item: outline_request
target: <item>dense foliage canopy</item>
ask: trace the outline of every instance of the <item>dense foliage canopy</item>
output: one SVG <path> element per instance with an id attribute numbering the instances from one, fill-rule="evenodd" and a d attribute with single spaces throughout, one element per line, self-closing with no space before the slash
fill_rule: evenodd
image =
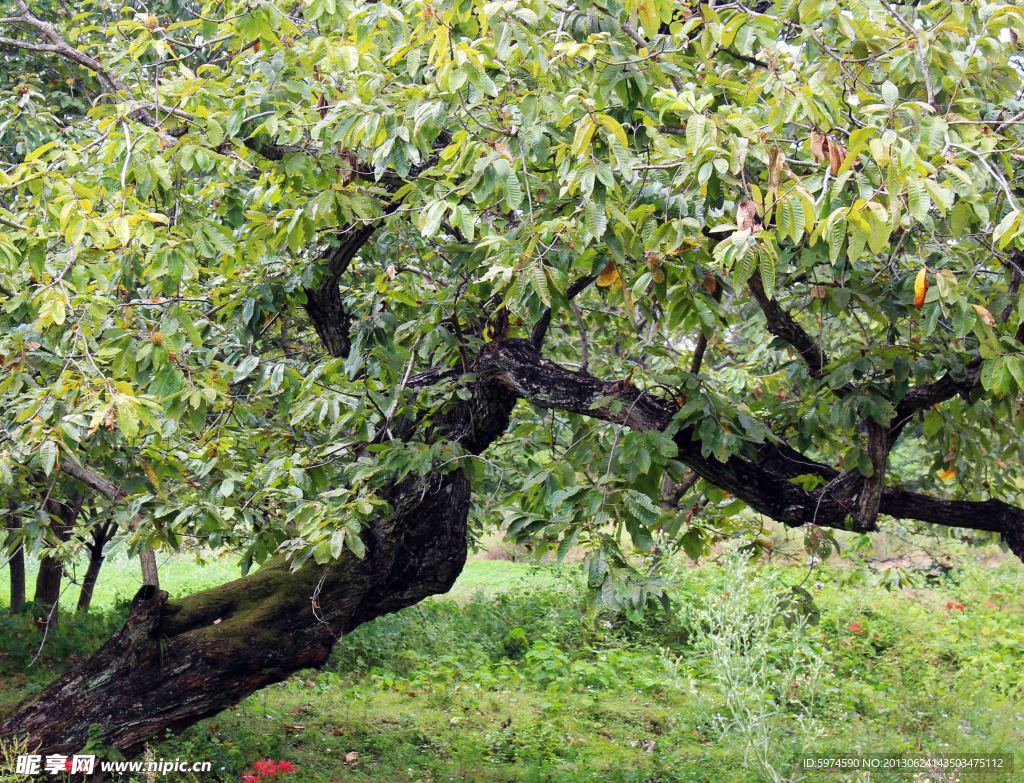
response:
<path id="1" fill-rule="evenodd" d="M 1024 102 L 1018 56 L 1024 13 L 1015 3 L 848 0 L 687 4 L 653 0 L 619 2 L 271 0 L 139 3 L 3 1 L 0 36 L 0 288 L 0 482 L 13 503 L 41 510 L 18 535 L 54 547 L 40 487 L 67 496 L 86 484 L 117 503 L 119 523 L 137 549 L 174 549 L 190 543 L 242 550 L 246 568 L 283 549 L 297 565 L 365 552 L 364 525 L 389 507 L 383 488 L 433 470 L 466 470 L 474 481 L 476 531 L 493 524 L 534 545 L 589 550 L 593 582 L 609 602 L 640 603 L 658 585 L 623 549 L 647 556 L 677 546 L 696 556 L 714 538 L 761 528 L 747 505 L 785 522 L 873 530 L 877 513 L 1008 534 L 975 506 L 958 513 L 882 498 L 885 479 L 943 498 L 1016 500 L 1021 488 L 1022 301 L 1019 295 Z M 457 400 L 471 397 L 489 346 L 515 343 L 527 337 L 553 361 L 615 382 L 581 405 L 560 400 L 558 389 L 508 381 L 537 406 L 519 405 L 506 434 L 483 455 L 432 427 Z M 667 406 L 636 432 L 620 428 L 650 399 Z M 775 503 L 780 476 L 804 500 Z M 615 573 L 634 585 L 617 595 Z"/>

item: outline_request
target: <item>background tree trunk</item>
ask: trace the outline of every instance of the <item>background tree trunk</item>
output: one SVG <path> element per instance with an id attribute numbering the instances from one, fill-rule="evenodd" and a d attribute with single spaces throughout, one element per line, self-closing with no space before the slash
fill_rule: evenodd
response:
<path id="1" fill-rule="evenodd" d="M 90 607 L 96 583 L 105 559 L 104 550 L 106 544 L 112 536 L 114 528 L 106 523 L 95 528 L 92 533 L 92 541 L 87 545 L 90 555 L 88 566 L 82 584 L 77 607 L 77 613 L 87 613 Z"/>
<path id="2" fill-rule="evenodd" d="M 63 561 L 44 556 L 40 561 L 35 587 L 34 600 L 38 607 L 37 624 L 41 631 L 56 628 L 59 621 L 59 602 L 63 572 Z M 82 503 L 81 499 L 73 499 L 67 503 L 47 498 L 44 505 L 52 520 L 53 530 L 60 541 L 67 541 L 70 537 Z"/>
<path id="3" fill-rule="evenodd" d="M 26 596 L 24 545 L 20 543 L 16 550 L 7 558 L 10 575 L 10 603 L 9 610 L 12 614 L 20 612 L 24 608 Z M 18 531 L 21 527 L 20 517 L 11 511 L 7 516 L 7 531 Z"/>

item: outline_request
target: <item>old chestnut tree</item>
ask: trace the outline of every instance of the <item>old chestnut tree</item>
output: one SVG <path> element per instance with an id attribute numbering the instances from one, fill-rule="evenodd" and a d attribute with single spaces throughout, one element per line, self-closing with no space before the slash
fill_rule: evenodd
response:
<path id="1" fill-rule="evenodd" d="M 54 501 L 92 504 L 141 560 L 195 546 L 239 553 L 243 577 L 213 590 L 169 601 L 150 571 L 125 626 L 92 658 L 0 722 L 0 738 L 25 737 L 49 751 L 74 751 L 96 725 L 104 741 L 130 753 L 168 728 L 183 728 L 304 667 L 319 665 L 349 629 L 451 587 L 474 536 L 489 527 L 561 556 L 578 547 L 599 600 L 627 610 L 663 593 L 656 565 L 666 551 L 698 556 L 717 538 L 757 539 L 766 518 L 807 530 L 810 548 L 827 546 L 831 529 L 870 533 L 886 525 L 924 525 L 998 539 L 1024 557 L 1022 490 L 1024 111 L 1020 54 L 1024 9 L 1009 1 L 891 3 L 884 0 L 676 3 L 660 0 L 167 0 L 156 2 L 1 0 L 0 18 L 0 493 L 11 510 L 7 552 L 24 545 L 60 563 L 87 534 L 48 510 Z"/>

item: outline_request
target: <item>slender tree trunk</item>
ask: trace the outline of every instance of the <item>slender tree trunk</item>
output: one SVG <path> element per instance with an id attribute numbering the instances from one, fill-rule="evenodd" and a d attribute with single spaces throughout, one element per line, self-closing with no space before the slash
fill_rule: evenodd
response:
<path id="1" fill-rule="evenodd" d="M 87 613 L 90 607 L 99 574 L 105 559 L 104 550 L 106 544 L 112 536 L 113 528 L 109 525 L 100 525 L 92 532 L 92 541 L 88 547 L 90 554 L 89 562 L 82 584 L 77 607 L 77 613 Z"/>
<path id="2" fill-rule="evenodd" d="M 40 630 L 50 630 L 57 627 L 59 620 L 59 601 L 64 567 L 62 561 L 44 556 L 40 561 L 35 587 L 34 601 L 37 605 L 39 614 L 36 621 Z M 65 503 L 48 498 L 45 502 L 46 509 L 53 520 L 53 529 L 60 541 L 67 541 L 72 532 L 75 521 L 81 507 L 81 500 L 75 500 Z"/>
<path id="3" fill-rule="evenodd" d="M 52 629 L 57 627 L 59 620 L 59 600 L 63 571 L 63 562 L 47 557 L 40 559 L 35 585 L 34 601 L 37 606 L 37 612 L 36 623 L 40 630 Z"/>
<path id="4" fill-rule="evenodd" d="M 17 548 L 8 558 L 8 566 L 10 573 L 10 603 L 9 610 L 12 614 L 20 612 L 24 608 L 26 597 L 25 562 L 24 553 L 24 544 L 19 544 Z M 7 529 L 12 532 L 20 529 L 21 525 L 20 518 L 12 512 L 7 515 Z"/>

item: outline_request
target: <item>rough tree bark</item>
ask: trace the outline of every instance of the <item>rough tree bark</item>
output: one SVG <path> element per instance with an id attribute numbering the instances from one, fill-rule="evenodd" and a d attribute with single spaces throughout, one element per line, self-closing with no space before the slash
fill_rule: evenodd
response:
<path id="1" fill-rule="evenodd" d="M 81 746 L 91 724 L 100 725 L 104 741 L 130 754 L 166 729 L 181 729 L 234 704 L 252 692 L 300 669 L 324 664 L 335 641 L 361 623 L 449 589 L 465 563 L 470 487 L 459 469 L 402 482 L 385 493 L 394 511 L 370 524 L 364 532 L 368 555 L 362 561 L 347 553 L 326 568 L 308 564 L 294 572 L 279 558 L 246 578 L 172 602 L 152 586 L 136 595 L 128 622 L 88 662 L 58 679 L 40 697 L 0 723 L 0 738 L 27 736 L 45 752 L 70 752 Z M 701 477 L 736 494 L 755 509 L 786 524 L 845 527 L 851 508 L 825 490 L 807 491 L 788 480 L 796 475 L 815 472 L 831 482 L 839 473 L 783 445 L 764 445 L 757 454 L 720 461 L 703 455 L 691 429 L 675 428 L 675 402 L 645 393 L 622 381 L 604 381 L 582 372 L 572 372 L 542 358 L 531 341 L 510 340 L 489 345 L 474 364 L 473 398 L 457 402 L 433 437 L 450 437 L 474 454 L 484 449 L 505 430 L 514 401 L 521 397 L 538 406 L 585 415 L 637 429 L 655 429 L 671 431 L 681 459 Z M 1018 556 L 1024 556 L 1024 511 L 997 500 L 978 502 L 944 500 L 886 486 L 879 500 L 881 514 L 946 525 L 999 532 Z M 455 371 L 430 371 L 414 377 L 410 385 L 421 386 L 455 377 Z"/>
<path id="2" fill-rule="evenodd" d="M 24 546 L 20 543 L 15 550 L 7 557 L 8 566 L 10 574 L 10 600 L 9 610 L 12 615 L 19 612 L 24 608 L 26 598 L 25 562 L 24 553 Z M 7 530 L 14 533 L 21 528 L 21 521 L 19 516 L 13 512 L 7 514 Z"/>

